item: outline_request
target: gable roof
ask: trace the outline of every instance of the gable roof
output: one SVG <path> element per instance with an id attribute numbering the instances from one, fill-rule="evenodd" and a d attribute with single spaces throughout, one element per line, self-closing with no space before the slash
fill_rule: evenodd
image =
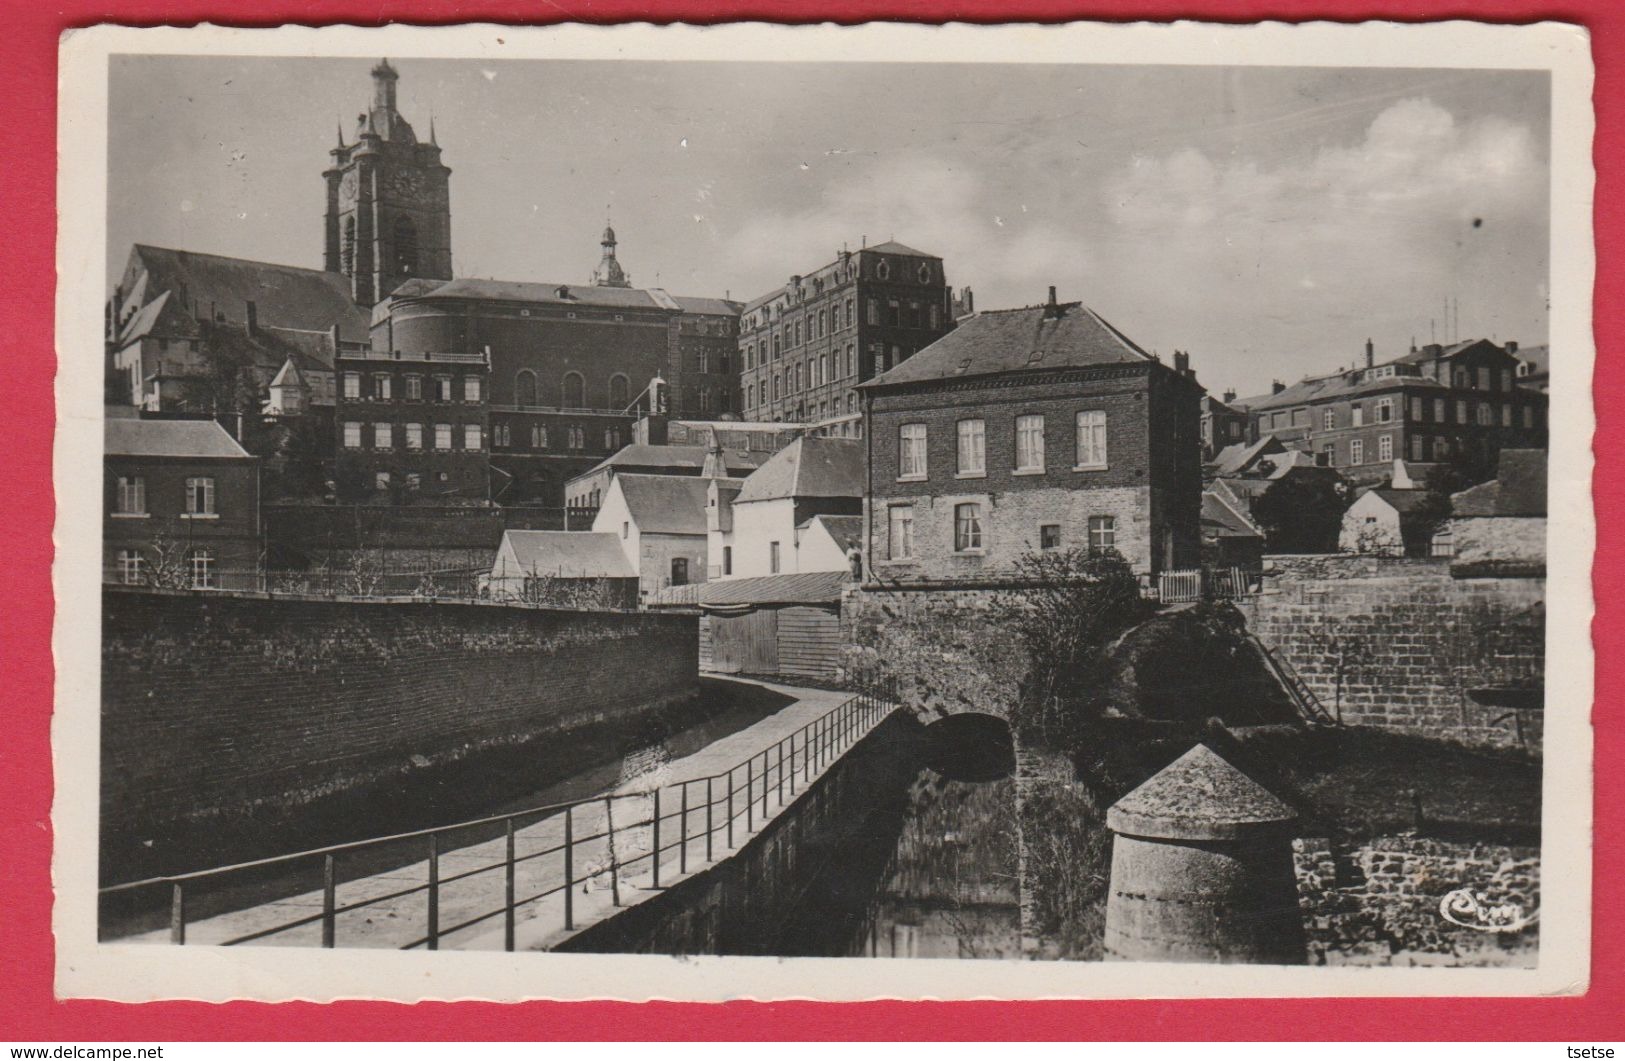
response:
<path id="1" fill-rule="evenodd" d="M 573 578 L 636 578 L 637 574 L 626 557 L 615 534 L 607 532 L 508 530 L 503 535 L 503 546 L 511 551 L 521 572 L 499 572 L 500 557 L 492 575 L 499 577 L 534 575 Z"/>
<path id="2" fill-rule="evenodd" d="M 801 436 L 774 454 L 746 479 L 735 503 L 741 503 L 788 498 L 839 497 L 860 498 L 863 492 L 865 466 L 862 440 Z"/>
<path id="3" fill-rule="evenodd" d="M 1452 495 L 1452 514 L 1456 517 L 1545 517 L 1547 513 L 1547 453 L 1543 450 L 1521 449 L 1502 449 L 1499 455 L 1496 479 Z"/>
<path id="4" fill-rule="evenodd" d="M 700 594 L 700 606 L 705 609 L 734 607 L 753 604 L 792 603 L 834 603 L 840 601 L 842 588 L 850 579 L 850 573 L 843 571 L 835 571 L 794 573 L 706 582 Z"/>
<path id="5" fill-rule="evenodd" d="M 620 474 L 612 481 L 611 490 L 619 488 L 632 519 L 641 533 L 703 535 L 707 533 L 706 509 L 709 480 L 698 477 L 662 475 Z"/>
<path id="6" fill-rule="evenodd" d="M 577 480 L 609 468 L 669 468 L 676 474 L 682 474 L 691 469 L 697 476 L 704 465 L 708 449 L 705 445 L 635 443 L 626 446 L 589 469 L 574 476 L 571 481 Z M 749 474 L 762 465 L 764 458 L 757 452 L 724 449 L 723 457 L 728 472 L 741 476 Z"/>
<path id="7" fill-rule="evenodd" d="M 1211 488 L 1203 492 L 1200 519 L 1203 533 L 1221 537 L 1262 538 L 1263 534 L 1253 523 L 1249 517 L 1235 506 L 1228 488 L 1221 490 Z M 1222 479 L 1218 485 L 1222 487 Z"/>
<path id="8" fill-rule="evenodd" d="M 1267 434 L 1254 443 L 1235 443 L 1225 447 L 1216 454 L 1210 465 L 1216 474 L 1222 476 L 1236 475 L 1248 468 L 1261 456 L 1267 453 L 1271 454 L 1284 451 L 1286 447 L 1272 434 Z"/>
<path id="9" fill-rule="evenodd" d="M 117 418 L 104 421 L 104 454 L 110 456 L 178 457 L 253 459 L 231 435 L 214 420 L 148 420 Z"/>
<path id="10" fill-rule="evenodd" d="M 1362 368 L 1318 377 L 1309 377 L 1287 387 L 1280 392 L 1237 402 L 1251 412 L 1347 397 L 1393 389 L 1398 386 L 1431 390 L 1448 391 L 1448 385 L 1428 377 L 1412 375 L 1395 375 L 1372 379 L 1359 378 L 1366 371 Z"/>
<path id="11" fill-rule="evenodd" d="M 810 518 L 802 524 L 802 529 L 807 529 L 816 523 L 822 525 L 840 551 L 844 553 L 860 545 L 862 538 L 862 517 L 857 515 L 818 515 Z"/>
<path id="12" fill-rule="evenodd" d="M 1441 346 L 1436 353 L 1425 346 L 1411 351 L 1387 363 L 1401 363 L 1418 364 L 1437 359 L 1450 359 L 1482 345 L 1498 350 L 1502 349 L 1487 339 L 1480 338 L 1460 341 Z"/>
<path id="13" fill-rule="evenodd" d="M 1016 309 L 981 312 L 960 321 L 954 330 L 888 371 L 859 386 L 869 389 L 939 379 L 973 377 L 1012 371 L 1129 363 L 1155 363 L 1155 359 L 1080 301 L 1052 306 L 1040 305 Z"/>
<path id="14" fill-rule="evenodd" d="M 1367 492 L 1377 495 L 1402 517 L 1406 516 L 1423 506 L 1430 496 L 1428 491 L 1417 489 L 1398 489 L 1378 486 Z"/>
<path id="15" fill-rule="evenodd" d="M 349 279 L 342 274 L 259 261 L 138 244 L 131 251 L 147 274 L 144 290 L 156 299 L 161 293 L 170 292 L 165 320 L 177 323 L 208 317 L 216 310 L 230 321 L 245 321 L 247 303 L 253 301 L 260 327 L 325 332 L 337 324 L 344 339 L 364 341 L 370 332 L 370 315 L 353 300 Z"/>

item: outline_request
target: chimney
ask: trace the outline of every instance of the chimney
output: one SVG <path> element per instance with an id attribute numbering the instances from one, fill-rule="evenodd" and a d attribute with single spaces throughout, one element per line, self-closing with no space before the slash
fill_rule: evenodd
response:
<path id="1" fill-rule="evenodd" d="M 1285 390 L 1285 384 L 1279 380 L 1274 380 L 1272 383 L 1272 394 L 1278 394 Z"/>
<path id="2" fill-rule="evenodd" d="M 1174 353 L 1174 369 L 1177 374 L 1182 375 L 1190 375 L 1189 360 L 1189 353 L 1176 350 Z"/>
<path id="3" fill-rule="evenodd" d="M 1232 388 L 1226 390 L 1223 394 L 1223 401 L 1226 405 L 1234 402 L 1237 396 L 1236 391 Z"/>
<path id="4" fill-rule="evenodd" d="M 246 312 L 245 316 L 247 333 L 252 336 L 258 334 L 257 315 L 257 308 L 256 303 L 252 300 L 246 300 Z"/>
<path id="5" fill-rule="evenodd" d="M 1506 353 L 1515 355 L 1519 348 L 1518 342 L 1513 340 L 1508 340 L 1505 344 Z"/>
<path id="6" fill-rule="evenodd" d="M 329 339 L 333 355 L 336 361 L 340 348 L 340 326 L 336 323 L 331 326 L 329 334 Z"/>
<path id="7" fill-rule="evenodd" d="M 1055 285 L 1050 285 L 1048 288 L 1048 299 L 1047 304 L 1052 307 L 1057 306 L 1057 291 Z"/>
<path id="8" fill-rule="evenodd" d="M 1374 367 L 1374 347 L 1372 339 L 1368 338 L 1365 344 L 1365 364 L 1368 369 Z"/>

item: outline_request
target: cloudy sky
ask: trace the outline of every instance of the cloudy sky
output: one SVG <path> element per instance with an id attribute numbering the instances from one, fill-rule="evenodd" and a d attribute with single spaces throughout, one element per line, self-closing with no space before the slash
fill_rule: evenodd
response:
<path id="1" fill-rule="evenodd" d="M 1208 389 L 1257 393 L 1270 383 L 1353 363 L 1368 336 L 1389 357 L 1445 331 L 1443 300 L 1459 300 L 1459 335 L 1544 342 L 1547 330 L 1549 89 L 1545 73 L 1192 67 L 398 60 L 401 111 L 425 137 L 431 112 L 452 178 L 454 269 L 461 276 L 581 283 L 596 265 L 598 232 L 611 212 L 633 282 L 682 294 L 751 298 L 828 261 L 841 246 L 894 238 L 943 257 L 951 284 L 973 287 L 979 309 L 1035 303 L 1053 283 L 1063 298 L 1084 300 L 1149 349 L 1188 349 Z M 369 100 L 368 60 L 116 57 L 110 127 L 109 284 L 135 241 L 319 268 L 327 150 Z"/>

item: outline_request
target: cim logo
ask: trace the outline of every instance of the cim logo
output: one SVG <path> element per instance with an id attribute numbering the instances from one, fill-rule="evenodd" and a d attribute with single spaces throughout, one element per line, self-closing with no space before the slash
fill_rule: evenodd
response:
<path id="1" fill-rule="evenodd" d="M 1521 905 L 1510 902 L 1490 903 L 1484 892 L 1476 892 L 1469 888 L 1461 888 L 1447 893 L 1440 902 L 1440 915 L 1452 924 L 1479 931 L 1508 933 L 1520 931 L 1538 921 L 1538 910 L 1526 915 Z"/>

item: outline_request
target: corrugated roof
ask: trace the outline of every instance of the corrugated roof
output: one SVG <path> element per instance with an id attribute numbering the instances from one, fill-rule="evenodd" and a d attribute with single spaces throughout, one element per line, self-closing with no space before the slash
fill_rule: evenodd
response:
<path id="1" fill-rule="evenodd" d="M 137 244 L 132 251 L 149 274 L 147 292 L 172 292 L 171 304 L 176 313 L 207 318 L 213 308 L 232 321 L 245 321 L 247 302 L 255 302 L 257 322 L 262 326 L 325 332 L 337 323 L 344 339 L 366 340 L 370 327 L 369 313 L 354 302 L 349 279 L 340 274 L 292 266 Z M 189 305 L 178 305 L 183 291 Z"/>
<path id="2" fill-rule="evenodd" d="M 855 515 L 819 515 L 810 518 L 803 524 L 804 528 L 816 523 L 822 524 L 826 531 L 839 549 L 844 553 L 855 547 L 860 546 L 862 538 L 862 517 Z"/>
<path id="3" fill-rule="evenodd" d="M 978 313 L 959 322 L 957 328 L 887 372 L 859 386 L 871 388 L 958 377 L 971 377 L 1020 370 L 1152 362 L 1153 358 L 1095 312 L 1075 301 L 1054 306 L 1038 306 Z"/>
<path id="4" fill-rule="evenodd" d="M 862 496 L 865 470 L 862 440 L 802 436 L 774 454 L 746 479 L 736 503 L 741 503 L 788 498 L 841 497 L 858 498 Z"/>
<path id="5" fill-rule="evenodd" d="M 109 419 L 104 422 L 104 454 L 111 456 L 230 458 L 251 459 L 249 455 L 226 430 L 213 420 L 165 420 Z"/>
<path id="6" fill-rule="evenodd" d="M 637 573 L 627 559 L 616 535 L 608 532 L 509 530 L 504 533 L 504 544 L 512 549 L 516 561 L 521 567 L 521 572 L 505 572 L 492 568 L 495 577 L 514 577 L 530 575 L 570 578 L 635 578 Z"/>
<path id="7" fill-rule="evenodd" d="M 700 598 L 701 608 L 728 607 L 754 604 L 801 603 L 834 603 L 840 600 L 842 587 L 851 579 L 847 571 L 807 572 L 705 582 Z"/>
<path id="8" fill-rule="evenodd" d="M 610 489 L 619 488 L 635 523 L 641 533 L 703 535 L 707 533 L 706 507 L 709 480 L 690 476 L 619 474 Z"/>
<path id="9" fill-rule="evenodd" d="M 1458 517 L 1542 517 L 1547 516 L 1547 451 L 1531 449 L 1504 449 L 1500 451 L 1496 479 L 1452 495 L 1452 514 Z"/>

